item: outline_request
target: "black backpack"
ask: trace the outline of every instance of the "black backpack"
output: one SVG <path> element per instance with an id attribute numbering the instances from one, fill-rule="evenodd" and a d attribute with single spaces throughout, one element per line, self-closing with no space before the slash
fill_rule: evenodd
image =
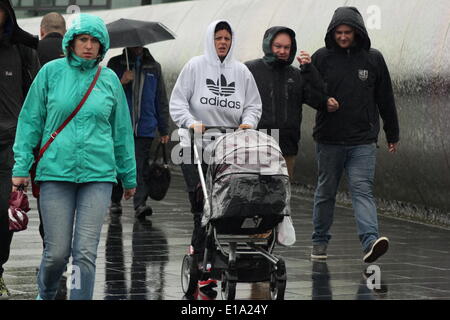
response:
<path id="1" fill-rule="evenodd" d="M 147 184 L 149 192 L 149 196 L 154 200 L 158 201 L 162 200 L 165 196 L 169 188 L 171 179 L 171 175 L 167 159 L 166 148 L 166 144 L 159 143 L 159 144 L 155 152 L 155 156 L 153 160 L 148 167 L 147 173 L 145 171 L 144 178 L 146 184 Z M 158 156 L 162 146 L 163 159 L 163 163 L 158 162 Z"/>

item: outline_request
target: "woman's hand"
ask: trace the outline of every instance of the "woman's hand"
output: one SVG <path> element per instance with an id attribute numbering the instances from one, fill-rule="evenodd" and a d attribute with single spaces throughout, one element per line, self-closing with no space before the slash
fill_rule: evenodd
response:
<path id="1" fill-rule="evenodd" d="M 29 177 L 12 177 L 12 192 L 14 192 L 18 190 L 19 186 L 23 186 L 24 193 L 25 191 L 26 193 L 29 182 Z"/>
<path id="2" fill-rule="evenodd" d="M 131 188 L 133 189 L 124 189 L 124 199 L 127 200 L 134 196 L 136 192 L 136 188 Z"/>
<path id="3" fill-rule="evenodd" d="M 252 125 L 246 124 L 241 124 L 239 127 L 239 129 L 245 129 L 243 130 L 248 129 L 252 129 L 253 127 Z"/>
<path id="4" fill-rule="evenodd" d="M 195 133 L 205 133 L 203 132 L 207 129 L 206 128 L 204 124 L 197 123 L 193 123 L 195 124 L 192 124 L 189 128 L 194 130 Z"/>

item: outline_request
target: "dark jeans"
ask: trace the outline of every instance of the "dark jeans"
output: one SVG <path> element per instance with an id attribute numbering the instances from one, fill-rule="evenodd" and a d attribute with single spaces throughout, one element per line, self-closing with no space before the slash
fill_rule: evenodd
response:
<path id="1" fill-rule="evenodd" d="M 137 184 L 136 193 L 133 199 L 134 207 L 135 211 L 138 207 L 146 205 L 146 201 L 148 197 L 148 187 L 144 180 L 144 172 L 148 171 L 149 164 L 150 152 L 153 140 L 153 138 L 139 137 L 135 137 L 135 155 L 136 159 L 137 179 Z M 111 201 L 115 203 L 120 203 L 123 196 L 123 188 L 119 180 L 119 183 L 113 187 Z"/>
<path id="2" fill-rule="evenodd" d="M 12 144 L 8 144 L 4 145 L 0 145 L 0 276 L 2 276 L 4 270 L 3 266 L 8 260 L 10 252 L 10 245 L 12 240 L 13 232 L 9 232 L 9 220 L 8 216 L 9 198 L 12 186 L 11 180 L 12 174 L 12 167 L 14 162 L 13 157 Z"/>

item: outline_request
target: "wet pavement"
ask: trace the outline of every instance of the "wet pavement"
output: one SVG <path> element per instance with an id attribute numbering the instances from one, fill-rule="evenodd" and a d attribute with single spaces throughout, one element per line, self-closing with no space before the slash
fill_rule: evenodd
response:
<path id="1" fill-rule="evenodd" d="M 356 232 L 356 227 L 351 209 L 341 206 L 337 208 L 332 232 L 333 236 L 329 246 L 327 263 L 310 261 L 312 200 L 295 192 L 291 203 L 297 239 L 296 245 L 288 248 L 277 246 L 274 253 L 285 258 L 287 269 L 287 283 L 285 300 L 315 300 L 398 299 L 402 300 L 419 299 L 450 299 L 450 230 L 410 222 L 380 215 L 379 221 L 381 234 L 391 240 L 389 252 L 375 263 L 372 268 L 381 272 L 369 275 L 369 285 L 364 272 L 368 266 L 361 261 L 363 255 Z M 181 263 L 189 244 L 193 224 L 181 175 L 175 170 L 170 190 L 165 199 L 159 202 L 149 201 L 153 208 L 153 214 L 145 223 L 135 220 L 131 201 L 124 202 L 124 213 L 119 219 L 108 216 L 103 227 L 98 253 L 96 281 L 93 299 L 102 300 L 127 299 L 132 300 L 179 300 L 183 298 L 180 280 Z M 10 260 L 5 266 L 4 278 L 12 294 L 11 299 L 34 299 L 37 293 L 36 270 L 40 262 L 42 246 L 38 230 L 39 219 L 36 210 L 31 209 L 28 230 L 16 234 L 13 240 Z M 251 284 L 237 283 L 236 299 L 253 299 L 258 300 L 270 298 L 268 282 Z M 30 206 L 36 208 L 34 199 Z M 372 280 L 381 275 L 378 282 Z M 217 298 L 222 299 L 219 289 Z M 206 299 L 205 295 L 197 299 Z"/>

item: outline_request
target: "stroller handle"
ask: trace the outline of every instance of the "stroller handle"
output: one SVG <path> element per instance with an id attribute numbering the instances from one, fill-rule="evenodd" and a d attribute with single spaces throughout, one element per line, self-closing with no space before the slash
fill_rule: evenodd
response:
<path id="1" fill-rule="evenodd" d="M 235 127 L 219 126 L 205 126 L 205 131 L 212 130 L 217 130 L 221 133 L 225 133 L 229 130 L 235 130 L 239 129 L 239 127 Z M 194 129 L 193 128 L 189 128 L 189 131 L 191 134 L 194 133 Z"/>
<path id="2" fill-rule="evenodd" d="M 193 128 L 189 128 L 189 134 L 192 142 L 196 139 L 202 139 L 205 134 L 209 132 L 211 135 L 212 131 L 216 131 L 217 134 L 225 134 L 229 131 L 235 131 L 240 128 L 235 127 L 217 126 L 205 126 L 205 131 L 202 133 L 196 133 Z"/>

